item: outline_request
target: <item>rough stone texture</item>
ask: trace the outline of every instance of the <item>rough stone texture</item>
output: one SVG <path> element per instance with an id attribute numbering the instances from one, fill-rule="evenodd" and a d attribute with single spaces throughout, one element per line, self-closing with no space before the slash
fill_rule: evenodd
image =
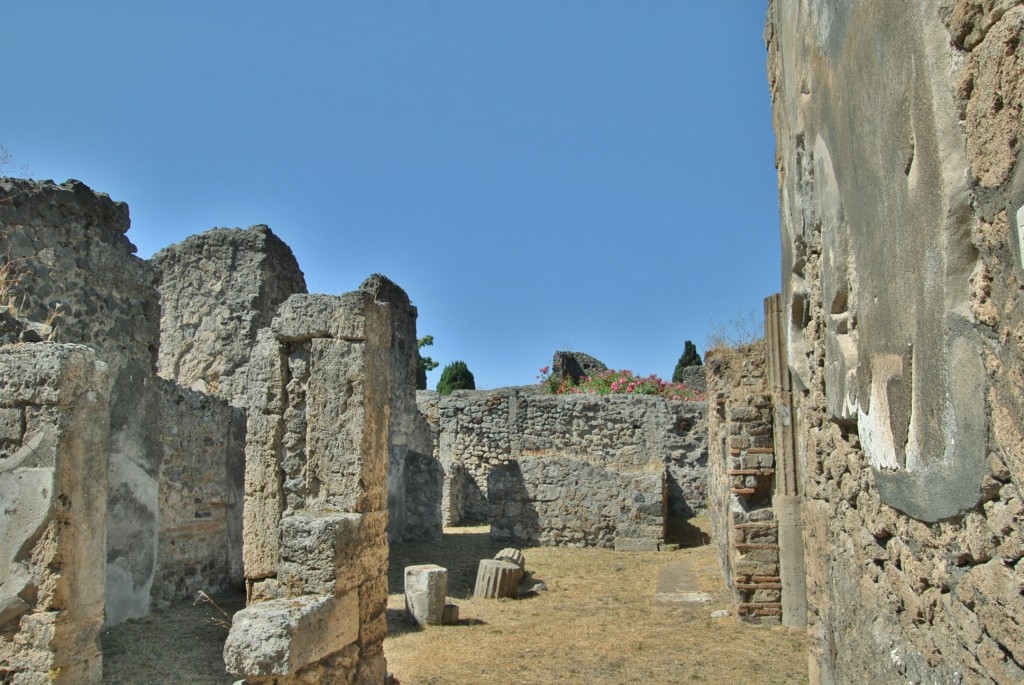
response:
<path id="1" fill-rule="evenodd" d="M 518 587 L 523 575 L 523 569 L 515 563 L 496 559 L 486 559 L 480 561 L 474 591 L 474 598 L 491 599 L 512 598 L 517 597 Z"/>
<path id="2" fill-rule="evenodd" d="M 159 474 L 159 500 L 160 526 L 157 570 L 152 592 L 154 602 L 161 604 L 180 599 L 194 600 L 199 590 L 211 593 L 242 584 L 242 508 L 244 481 L 245 413 L 217 397 L 185 389 L 167 380 L 158 384 L 160 395 L 160 439 L 164 452 Z"/>
<path id="3" fill-rule="evenodd" d="M 643 470 L 624 471 L 594 465 L 583 460 L 565 457 L 524 457 L 509 463 L 493 467 L 489 472 L 488 495 L 490 502 L 491 535 L 493 539 L 554 546 L 592 546 L 622 549 L 656 549 L 664 540 L 664 467 L 658 462 Z"/>
<path id="4" fill-rule="evenodd" d="M 570 377 L 576 383 L 584 376 L 591 376 L 606 370 L 609 368 L 601 361 L 585 353 L 579 352 L 558 351 L 553 355 L 552 370 L 552 376 L 562 380 Z"/>
<path id="5" fill-rule="evenodd" d="M 0 465 L 0 622 L 0 683 L 36 683 L 93 684 L 101 682 L 102 662 L 99 639 L 103 624 L 105 536 L 110 419 L 107 368 L 91 350 L 80 345 L 39 344 L 0 346 L 0 416 L 5 417 Z"/>
<path id="6" fill-rule="evenodd" d="M 76 180 L 60 184 L 0 178 L 0 253 L 10 260 L 18 277 L 11 291 L 26 319 L 45 322 L 56 312 L 56 341 L 90 345 L 108 366 L 110 387 L 110 432 L 106 621 L 111 624 L 147 613 L 156 563 L 158 528 L 158 471 L 162 452 L 157 437 L 158 416 L 155 361 L 159 331 L 159 302 L 151 266 L 134 256 L 135 248 L 124 235 L 129 226 L 128 206 L 95 192 Z"/>
<path id="7" fill-rule="evenodd" d="M 416 327 L 417 310 L 411 303 L 408 296 L 399 286 L 380 274 L 374 274 L 361 284 L 360 290 L 371 293 L 377 302 L 385 303 L 390 307 L 392 324 L 391 347 L 392 391 L 389 426 L 388 505 L 388 541 L 405 540 L 440 539 L 442 531 L 441 508 L 441 491 L 444 470 L 433 454 L 433 443 L 429 426 L 417 408 L 415 383 L 418 358 Z"/>
<path id="8" fill-rule="evenodd" d="M 458 391 L 446 397 L 422 391 L 416 395 L 419 406 L 435 433 L 436 453 L 446 473 L 442 511 L 449 525 L 492 519 L 502 537 L 562 544 L 595 544 L 613 546 L 615 534 L 608 521 L 648 526 L 647 517 L 670 515 L 691 516 L 706 509 L 706 433 L 704 429 L 704 403 L 670 401 L 656 397 L 642 397 L 544 394 L 536 386 L 488 391 Z M 491 472 L 500 467 L 501 497 L 489 496 Z M 656 543 L 662 536 L 647 530 L 643 535 Z M 588 527 L 602 519 L 601 534 Z M 549 495 L 555 490 L 563 493 L 556 498 Z M 585 479 L 577 486 L 572 482 L 579 477 Z M 525 537 L 517 537 L 517 526 Z"/>
<path id="9" fill-rule="evenodd" d="M 759 342 L 738 348 L 720 348 L 709 352 L 706 366 L 708 379 L 709 487 L 711 494 L 711 524 L 727 586 L 734 591 L 735 611 L 740 620 L 777 625 L 782 618 L 777 519 L 772 507 L 775 469 L 771 402 L 765 380 L 765 344 Z"/>
<path id="10" fill-rule="evenodd" d="M 269 325 L 279 304 L 293 294 L 307 292 L 304 277 L 289 247 L 264 224 L 244 229 L 232 228 L 212 229 L 159 251 L 150 260 L 159 273 L 158 285 L 161 309 L 158 374 L 185 387 L 217 395 L 236 405 L 244 401 L 248 359 L 258 330 Z"/>
<path id="11" fill-rule="evenodd" d="M 340 296 L 294 295 L 283 303 L 270 327 L 260 332 L 249 366 L 245 404 L 248 408 L 243 536 L 244 570 L 252 612 L 234 620 L 225 654 L 229 670 L 254 682 L 272 682 L 278 685 L 306 682 L 382 683 L 387 673 L 381 645 L 386 631 L 387 578 L 387 474 L 389 455 L 388 431 L 392 398 L 391 373 L 393 323 L 389 306 L 375 300 L 372 291 L 362 290 Z M 322 614 L 319 608 L 355 596 L 354 608 L 337 620 L 349 621 L 354 611 L 358 630 L 308 648 Z M 252 661 L 245 656 L 252 634 L 278 634 L 277 646 Z M 298 599 L 299 615 L 281 611 L 278 603 Z"/>
<path id="12" fill-rule="evenodd" d="M 405 603 L 407 616 L 420 626 L 431 625 L 439 625 L 443 623 L 448 581 L 448 570 L 433 564 L 406 566 L 404 574 L 404 585 Z"/>
<path id="13" fill-rule="evenodd" d="M 1006 0 L 947 0 L 937 3 L 772 1 L 766 30 L 779 168 L 785 309 L 790 312 L 789 361 L 794 383 L 810 616 L 813 682 L 1020 682 L 1024 679 L 1022 534 L 1024 469 L 1024 308 L 1020 299 L 1024 180 L 1020 157 L 1024 76 L 1024 5 Z"/>

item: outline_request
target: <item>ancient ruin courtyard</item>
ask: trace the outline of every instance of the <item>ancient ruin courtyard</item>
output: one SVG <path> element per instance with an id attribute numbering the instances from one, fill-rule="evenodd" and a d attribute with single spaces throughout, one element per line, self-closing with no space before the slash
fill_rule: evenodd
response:
<path id="1" fill-rule="evenodd" d="M 571 683 L 619 684 L 634 683 L 726 683 L 773 684 L 807 683 L 807 643 L 802 631 L 754 626 L 729 617 L 711 618 L 711 612 L 729 607 L 731 597 L 723 585 L 714 546 L 702 545 L 669 552 L 617 552 L 605 549 L 556 547 L 526 548 L 527 569 L 549 589 L 519 600 L 475 600 L 471 598 L 478 559 L 490 557 L 502 546 L 491 540 L 485 527 L 447 528 L 443 541 L 393 544 L 390 558 L 389 634 L 384 644 L 390 670 L 406 685 L 462 685 L 485 682 L 536 685 Z M 227 630 L 217 622 L 221 615 L 207 603 L 181 605 L 104 632 L 104 683 L 164 683 L 229 684 L 235 679 L 224 673 L 220 649 Z M 449 592 L 460 606 L 460 624 L 419 630 L 406 623 L 401 585 L 403 567 L 416 563 L 437 563 L 449 568 Z M 690 566 L 697 582 L 692 590 L 711 594 L 710 603 L 689 603 L 657 598 L 661 569 L 682 564 Z M 227 611 L 242 608 L 241 596 L 216 598 Z M 705 539 L 694 529 L 690 543 Z M 706 529 L 703 518 L 694 522 Z"/>

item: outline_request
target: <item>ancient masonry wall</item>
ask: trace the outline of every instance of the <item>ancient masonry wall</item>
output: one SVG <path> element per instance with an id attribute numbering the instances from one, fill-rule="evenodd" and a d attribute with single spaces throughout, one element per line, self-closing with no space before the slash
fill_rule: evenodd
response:
<path id="1" fill-rule="evenodd" d="M 128 207 L 75 181 L 58 184 L 0 178 L 0 254 L 9 261 L 17 278 L 9 285 L 22 315 L 33 321 L 45 321 L 56 314 L 57 341 L 90 345 L 107 365 L 110 388 L 110 431 L 106 620 L 111 624 L 147 614 L 156 565 L 158 530 L 158 471 L 162 452 L 155 428 L 159 420 L 155 370 L 160 313 L 153 272 L 147 263 L 133 255 L 135 248 L 124 235 L 129 226 Z"/>
<path id="2" fill-rule="evenodd" d="M 236 406 L 244 401 L 248 358 L 258 330 L 269 325 L 279 304 L 293 294 L 306 292 L 305 278 L 290 248 L 265 225 L 257 225 L 245 230 L 234 228 L 212 229 L 159 251 L 149 260 L 157 268 L 161 310 L 158 374 L 184 387 L 216 395 Z"/>
<path id="3" fill-rule="evenodd" d="M 151 595 L 156 604 L 165 605 L 174 600 L 195 600 L 199 590 L 211 593 L 242 586 L 242 510 L 244 483 L 245 412 L 214 396 L 185 389 L 171 382 L 162 380 L 158 383 L 161 419 L 159 437 L 164 450 L 159 473 L 159 502 L 160 528 L 156 575 Z"/>
<path id="4" fill-rule="evenodd" d="M 390 401 L 388 487 L 388 541 L 440 539 L 442 532 L 441 505 L 443 470 L 440 463 L 433 455 L 433 441 L 429 426 L 417 407 L 415 386 L 418 355 L 416 328 L 417 311 L 401 288 L 384 276 L 376 273 L 361 284 L 360 289 L 371 293 L 376 301 L 389 304 L 392 324 L 391 347 L 392 393 Z"/>
<path id="5" fill-rule="evenodd" d="M 99 641 L 103 625 L 105 536 L 107 503 L 107 464 L 110 432 L 109 383 L 107 368 L 88 347 L 41 342 L 0 346 L 0 509 L 4 513 L 0 518 L 0 683 L 100 684 L 103 664 Z"/>
<path id="6" fill-rule="evenodd" d="M 282 305 L 270 328 L 260 332 L 249 366 L 243 557 L 249 600 L 247 608 L 235 615 L 224 653 L 227 670 L 252 682 L 276 683 L 325 682 L 383 683 L 387 673 L 382 644 L 387 628 L 387 486 L 389 409 L 391 397 L 392 325 L 389 306 L 375 301 L 373 293 L 363 290 L 341 296 L 294 295 Z"/>
<path id="7" fill-rule="evenodd" d="M 783 254 L 782 310 L 794 398 L 797 470 L 802 507 L 813 682 L 1024 682 L 1024 501 L 1024 304 L 1021 300 L 1024 170 L 1020 160 L 1024 136 L 1024 4 L 970 0 L 924 3 L 771 1 L 766 32 L 779 175 Z"/>
<path id="8" fill-rule="evenodd" d="M 706 439 L 703 403 L 674 402 L 652 397 L 546 395 L 534 386 L 487 391 L 458 391 L 447 397 L 420 391 L 416 401 L 436 434 L 436 454 L 445 470 L 443 512 L 449 524 L 490 520 L 493 536 L 529 542 L 607 546 L 656 545 L 662 540 L 666 513 L 688 517 L 706 509 Z"/>
<path id="9" fill-rule="evenodd" d="M 706 364 L 708 381 L 709 482 L 713 538 L 718 546 L 725 583 L 734 591 L 736 614 L 744 621 L 773 624 L 780 623 L 782 613 L 777 520 L 772 505 L 775 468 L 771 400 L 765 377 L 765 346 L 764 341 L 738 348 L 722 348 L 709 351 Z"/>

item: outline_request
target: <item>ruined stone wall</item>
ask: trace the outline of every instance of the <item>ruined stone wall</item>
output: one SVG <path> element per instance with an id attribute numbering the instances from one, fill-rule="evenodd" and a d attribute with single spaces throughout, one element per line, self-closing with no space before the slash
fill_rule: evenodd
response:
<path id="1" fill-rule="evenodd" d="M 777 519 L 772 506 L 775 469 L 771 400 L 765 377 L 765 343 L 761 342 L 736 348 L 720 348 L 709 352 L 706 366 L 708 378 L 708 451 L 712 536 L 718 546 L 721 565 L 727 586 L 733 589 L 736 613 L 744 621 L 773 624 L 780 622 L 782 612 Z"/>
<path id="2" fill-rule="evenodd" d="M 359 289 L 371 293 L 376 301 L 389 305 L 392 324 L 390 359 L 392 378 L 388 439 L 389 444 L 388 487 L 388 541 L 440 539 L 442 532 L 441 509 L 441 484 L 443 480 L 443 469 L 433 454 L 433 441 L 429 426 L 416 405 L 416 377 L 418 358 L 416 327 L 417 311 L 401 288 L 383 275 L 375 274 L 362 283 Z"/>
<path id="3" fill-rule="evenodd" d="M 249 605 L 235 616 L 225 649 L 227 670 L 254 682 L 276 683 L 322 682 L 383 683 L 387 672 L 381 644 L 387 629 L 387 504 L 388 432 L 391 396 L 392 325 L 389 306 L 375 301 L 373 293 L 363 290 L 341 296 L 294 295 L 282 305 L 270 328 L 261 330 L 249 364 L 243 555 Z"/>
<path id="4" fill-rule="evenodd" d="M 149 260 L 157 268 L 161 311 L 158 374 L 184 387 L 217 395 L 236 405 L 244 401 L 248 358 L 258 330 L 269 325 L 279 304 L 293 294 L 307 292 L 304 277 L 290 248 L 265 225 L 256 225 L 246 230 L 222 228 L 212 229 L 160 250 Z"/>
<path id="5" fill-rule="evenodd" d="M 198 591 L 217 592 L 243 583 L 242 564 L 242 508 L 244 485 L 245 413 L 217 397 L 185 389 L 168 381 L 160 381 L 160 416 L 159 439 L 164 451 L 159 473 L 159 502 L 160 522 L 157 572 L 152 591 L 153 600 L 160 604 L 179 599 L 195 600 Z"/>
<path id="6" fill-rule="evenodd" d="M 39 343 L 0 346 L 0 662 L 0 683 L 98 684 L 101 680 L 102 662 L 99 640 L 103 625 L 105 540 L 107 499 L 107 465 L 110 432 L 109 383 L 106 365 L 99 361 L 93 351 L 82 346 Z"/>
<path id="7" fill-rule="evenodd" d="M 1024 583 L 1021 488 L 1024 483 L 1024 309 L 1020 300 L 1024 185 L 1022 95 L 1024 91 L 1024 5 L 1018 1 L 975 0 L 905 3 L 772 0 L 766 30 L 780 187 L 784 310 L 789 313 L 787 342 L 793 383 L 810 623 L 813 635 L 812 682 L 1021 682 L 1024 678 Z"/>
<path id="8" fill-rule="evenodd" d="M 623 540 L 639 533 L 631 525 L 643 526 L 645 539 L 659 541 L 666 506 L 673 515 L 690 516 L 706 509 L 704 403 L 687 403 L 642 396 L 548 395 L 535 386 L 487 391 L 458 391 L 447 397 L 422 392 L 417 395 L 420 408 L 436 432 L 436 450 L 446 475 L 443 510 L 450 524 L 491 520 L 493 532 L 523 539 L 560 544 L 611 545 L 615 529 L 622 525 Z M 640 502 L 625 495 L 644 493 Z M 574 480 L 583 478 L 579 487 L 568 487 Z M 501 486 L 492 494 L 492 478 Z"/>
<path id="9" fill-rule="evenodd" d="M 60 184 L 0 178 L 0 253 L 9 259 L 17 277 L 10 290 L 25 318 L 43 322 L 56 313 L 57 341 L 90 345 L 107 365 L 110 388 L 110 433 L 106 616 L 109 624 L 147 613 L 156 563 L 158 528 L 158 470 L 162 451 L 157 439 L 158 414 L 155 369 L 159 324 L 159 307 L 153 272 L 147 263 L 134 256 L 135 248 L 124 235 L 129 226 L 128 206 L 95 192 L 76 180 Z"/>

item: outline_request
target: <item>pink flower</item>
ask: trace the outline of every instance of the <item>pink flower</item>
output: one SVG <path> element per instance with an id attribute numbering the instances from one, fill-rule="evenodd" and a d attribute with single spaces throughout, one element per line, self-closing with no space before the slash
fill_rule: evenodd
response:
<path id="1" fill-rule="evenodd" d="M 549 370 L 549 367 L 547 366 L 543 366 L 545 367 L 540 368 L 540 373 L 543 374 L 547 374 Z"/>

